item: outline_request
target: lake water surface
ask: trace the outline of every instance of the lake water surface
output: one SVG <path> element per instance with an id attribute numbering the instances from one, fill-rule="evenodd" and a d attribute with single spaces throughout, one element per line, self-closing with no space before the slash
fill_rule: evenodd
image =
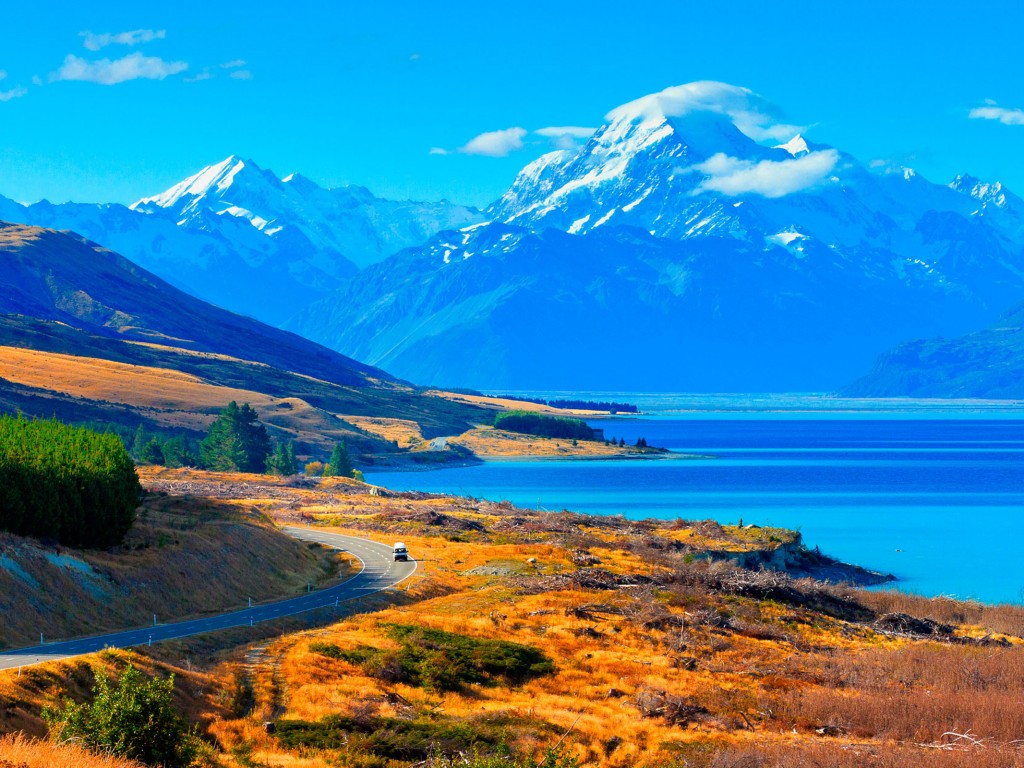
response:
<path id="1" fill-rule="evenodd" d="M 770 410 L 768 403 L 684 401 L 669 398 L 643 403 L 649 417 L 590 422 L 633 444 L 639 436 L 675 452 L 715 457 L 700 459 L 642 460 L 500 461 L 472 467 L 421 472 L 367 472 L 367 481 L 396 489 L 454 493 L 548 509 L 642 517 L 704 519 L 778 526 L 801 530 L 806 543 L 838 558 L 899 576 L 898 588 L 928 595 L 946 594 L 997 602 L 1024 603 L 1024 413 L 1012 406 L 956 404 L 844 408 L 790 405 Z"/>

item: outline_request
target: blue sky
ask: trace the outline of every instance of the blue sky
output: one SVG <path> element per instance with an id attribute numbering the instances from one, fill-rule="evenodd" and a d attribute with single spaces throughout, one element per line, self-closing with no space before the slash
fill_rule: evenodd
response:
<path id="1" fill-rule="evenodd" d="M 324 185 L 363 184 L 379 195 L 484 204 L 500 195 L 522 165 L 569 138 L 536 132 L 551 127 L 595 127 L 618 105 L 675 84 L 709 79 L 747 87 L 781 108 L 788 123 L 809 126 L 808 138 L 842 148 L 863 160 L 906 164 L 938 182 L 965 171 L 1024 192 L 1024 68 L 1019 55 L 1024 3 L 941 3 L 846 2 L 773 4 L 692 2 L 604 3 L 350 3 L 302 2 L 198 3 L 181 0 L 172 4 L 36 2 L 6 8 L 0 36 L 0 194 L 20 200 L 129 201 L 160 190 L 233 152 L 284 175 L 296 170 Z"/>

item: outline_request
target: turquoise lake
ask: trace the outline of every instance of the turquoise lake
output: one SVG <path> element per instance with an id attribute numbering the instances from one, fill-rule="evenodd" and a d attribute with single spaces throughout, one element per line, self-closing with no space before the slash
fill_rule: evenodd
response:
<path id="1" fill-rule="evenodd" d="M 688 399 L 618 395 L 616 401 L 640 402 L 645 417 L 595 420 L 590 423 L 633 444 L 639 436 L 675 452 L 713 458 L 647 460 L 499 461 L 476 466 L 423 472 L 367 472 L 367 481 L 395 489 L 455 493 L 536 508 L 655 518 L 713 519 L 725 523 L 756 523 L 800 530 L 806 543 L 843 560 L 898 576 L 897 588 L 927 595 L 943 594 L 992 602 L 1024 603 L 1024 416 L 1014 405 L 949 403 L 866 404 L 827 400 Z"/>

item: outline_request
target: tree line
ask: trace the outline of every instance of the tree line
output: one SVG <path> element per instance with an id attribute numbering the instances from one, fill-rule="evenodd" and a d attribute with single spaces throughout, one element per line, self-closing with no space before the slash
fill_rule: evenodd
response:
<path id="1" fill-rule="evenodd" d="M 142 425 L 138 427 L 131 442 L 131 454 L 138 463 L 174 467 L 196 467 L 212 471 L 258 473 L 286 476 L 297 474 L 302 468 L 310 475 L 354 477 L 358 471 L 354 469 L 344 442 L 339 442 L 334 446 L 328 463 L 313 461 L 302 467 L 296 455 L 294 441 L 282 441 L 273 443 L 264 425 L 259 422 L 257 411 L 247 403 L 240 405 L 233 401 L 217 415 L 205 437 L 199 441 L 180 435 L 169 436 L 148 433 Z"/>
<path id="2" fill-rule="evenodd" d="M 532 412 L 515 410 L 499 413 L 494 420 L 494 428 L 538 436 L 555 438 L 593 440 L 595 432 L 581 419 L 549 416 Z"/>
<path id="3" fill-rule="evenodd" d="M 132 459 L 117 435 L 64 424 L 55 420 L 30 420 L 20 416 L 0 416 L 0 528 L 19 535 L 55 539 L 68 547 L 105 547 L 120 543 L 133 523 L 142 492 Z"/>

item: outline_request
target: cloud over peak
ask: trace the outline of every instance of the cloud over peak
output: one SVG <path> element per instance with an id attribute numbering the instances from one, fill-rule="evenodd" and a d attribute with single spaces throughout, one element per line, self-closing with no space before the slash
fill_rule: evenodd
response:
<path id="1" fill-rule="evenodd" d="M 645 96 L 623 105 L 609 112 L 606 117 L 609 121 L 628 120 L 645 120 L 678 117 L 697 112 L 711 112 L 728 116 L 740 131 L 757 141 L 788 139 L 802 131 L 803 127 L 785 123 L 778 107 L 749 89 L 715 81 L 697 81 L 682 85 L 670 87 L 660 92 Z"/>
<path id="2" fill-rule="evenodd" d="M 112 85 L 136 79 L 148 79 L 161 80 L 184 71 L 188 68 L 188 63 L 180 61 L 166 61 L 158 57 L 146 57 L 139 51 L 118 59 L 104 59 L 90 61 L 72 54 L 67 56 L 59 69 L 50 75 L 50 81 L 77 81 L 90 82 L 105 85 Z"/>
<path id="3" fill-rule="evenodd" d="M 777 198 L 813 187 L 821 183 L 832 172 L 839 160 L 839 154 L 834 148 L 809 153 L 793 159 L 752 161 L 735 158 L 722 153 L 715 154 L 703 163 L 693 166 L 693 171 L 705 174 L 704 178 L 694 193 L 707 192 L 717 192 L 731 196 L 754 194 L 769 198 Z"/>

